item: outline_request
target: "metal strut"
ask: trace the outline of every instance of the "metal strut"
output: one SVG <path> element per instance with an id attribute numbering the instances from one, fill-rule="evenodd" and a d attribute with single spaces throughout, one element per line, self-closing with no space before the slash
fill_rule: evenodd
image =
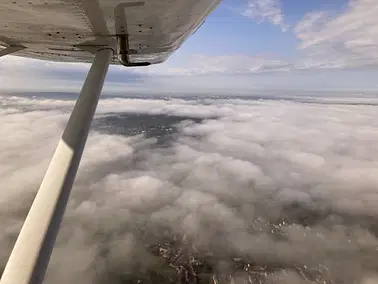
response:
<path id="1" fill-rule="evenodd" d="M 95 112 L 112 55 L 114 51 L 108 48 L 97 51 L 93 62 L 62 137 L 58 144 L 52 159 L 13 249 L 0 281 L 0 284 L 33 284 L 42 283 L 59 229 L 60 225 L 76 174 L 87 138 L 91 122 Z"/>

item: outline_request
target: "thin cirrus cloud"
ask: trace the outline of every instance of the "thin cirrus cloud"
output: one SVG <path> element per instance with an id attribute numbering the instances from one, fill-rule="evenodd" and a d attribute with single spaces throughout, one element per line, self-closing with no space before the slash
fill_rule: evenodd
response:
<path id="1" fill-rule="evenodd" d="M 259 22 L 267 21 L 275 25 L 280 26 L 281 30 L 285 33 L 288 29 L 288 25 L 284 21 L 284 17 L 279 0 L 249 0 L 246 9 L 242 12 L 242 16 L 243 15 Z"/>
<path id="2" fill-rule="evenodd" d="M 318 11 L 307 13 L 293 28 L 293 32 L 298 42 L 298 55 L 296 60 L 289 61 L 278 58 L 270 58 L 258 56 L 235 55 L 223 56 L 196 56 L 189 61 L 196 66 L 180 70 L 180 73 L 188 74 L 201 73 L 255 73 L 322 70 L 369 69 L 378 66 L 378 2 L 373 0 L 351 0 L 345 10 L 332 18 L 330 11 Z M 267 20 L 278 25 L 284 25 L 283 15 L 276 0 L 261 0 L 259 1 L 250 1 L 247 10 L 243 13 L 254 19 Z"/>
<path id="3" fill-rule="evenodd" d="M 334 16 L 330 11 L 313 11 L 304 15 L 302 19 L 295 24 L 291 30 L 298 42 L 296 60 L 286 60 L 275 57 L 239 55 L 211 56 L 204 56 L 198 55 L 191 58 L 185 68 L 178 68 L 172 71 L 185 75 L 215 73 L 247 73 L 252 74 L 256 73 L 301 71 L 363 69 L 368 70 L 378 66 L 378 21 L 378 2 L 373 0 L 350 0 L 346 9 Z M 285 32 L 289 27 L 284 21 L 284 16 L 280 6 L 280 2 L 275 0 L 251 0 L 242 14 L 259 22 L 266 21 L 280 26 Z M 164 69 L 156 68 L 160 72 Z"/>
<path id="4" fill-rule="evenodd" d="M 377 48 L 378 42 L 378 2 L 373 0 L 351 0 L 348 5 L 345 11 L 336 17 L 332 17 L 325 11 L 312 12 L 305 15 L 302 20 L 298 22 L 294 30 L 296 36 L 299 41 L 299 48 L 309 54 L 313 62 L 323 63 L 327 62 L 328 67 L 343 68 L 361 68 L 374 67 L 378 66 L 378 52 Z"/>

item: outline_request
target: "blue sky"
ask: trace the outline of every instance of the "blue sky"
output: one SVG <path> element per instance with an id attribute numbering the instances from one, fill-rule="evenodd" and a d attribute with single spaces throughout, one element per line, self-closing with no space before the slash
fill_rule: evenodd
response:
<path id="1" fill-rule="evenodd" d="M 264 17 L 257 12 L 254 18 L 248 16 L 249 9 L 254 10 L 248 7 L 248 3 L 258 3 L 258 1 L 234 0 L 223 0 L 220 5 L 210 16 L 202 27 L 183 48 L 183 54 L 189 55 L 194 52 L 210 55 L 241 54 L 253 56 L 268 54 L 279 56 L 281 58 L 288 58 L 295 57 L 298 41 L 293 32 L 282 32 L 281 26 L 272 24 L 268 17 Z M 280 2 L 274 1 L 280 7 L 283 18 L 282 25 L 293 27 L 308 11 L 316 11 L 324 9 L 338 11 L 348 2 L 344 0 L 336 0 L 330 5 L 324 0 L 314 1 L 288 0 Z"/>
<path id="2" fill-rule="evenodd" d="M 193 35 L 165 63 L 145 68 L 126 69 L 120 66 L 111 66 L 105 89 L 106 92 L 170 92 L 222 92 L 232 94 L 272 91 L 278 92 L 325 91 L 374 92 L 378 90 L 378 20 L 378 2 L 373 0 L 223 0 L 216 10 L 210 15 L 204 25 Z M 83 64 L 57 64 L 8 56 L 0 60 L 0 88 L 5 89 L 29 88 L 35 90 L 79 90 L 83 79 L 89 67 Z M 30 84 L 16 84 L 21 78 Z M 28 70 L 24 68 L 27 64 Z"/>

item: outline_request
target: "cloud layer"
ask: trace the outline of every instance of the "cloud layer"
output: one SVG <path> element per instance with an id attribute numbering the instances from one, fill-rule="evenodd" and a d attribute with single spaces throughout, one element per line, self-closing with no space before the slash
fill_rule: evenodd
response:
<path id="1" fill-rule="evenodd" d="M 332 283 L 369 283 L 376 280 L 378 239 L 377 218 L 378 180 L 376 176 L 378 128 L 375 106 L 309 104 L 280 101 L 217 100 L 207 99 L 199 101 L 171 100 L 167 101 L 113 98 L 102 100 L 87 146 L 49 269 L 46 283 L 121 283 L 122 277 L 157 267 L 161 262 L 146 248 L 146 244 L 162 241 L 162 231 L 167 231 L 169 235 L 186 236 L 187 242 L 201 254 L 212 253 L 217 256 L 214 265 L 224 271 L 232 255 L 251 258 L 256 264 L 284 268 L 264 275 L 265 283 Z M 68 100 L 36 99 L 2 96 L 1 101 L 0 179 L 3 189 L 0 194 L 0 262 L 4 264 L 49 161 L 73 103 Z M 157 147 L 155 137 L 146 138 L 143 133 L 133 136 L 114 135 L 115 121 L 131 121 L 134 114 L 153 116 L 162 115 L 199 118 L 203 121 L 177 120 L 169 128 L 175 128 L 166 147 Z M 157 127 L 157 119 L 148 119 L 145 127 Z"/>

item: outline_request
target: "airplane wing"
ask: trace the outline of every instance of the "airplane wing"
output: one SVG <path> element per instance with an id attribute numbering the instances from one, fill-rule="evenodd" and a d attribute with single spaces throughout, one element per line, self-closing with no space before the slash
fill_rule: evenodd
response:
<path id="1" fill-rule="evenodd" d="M 220 0 L 60 0 L 2 0 L 0 4 L 0 47 L 16 48 L 20 49 L 15 55 L 52 61 L 75 62 L 93 62 L 92 48 L 102 46 L 111 46 L 119 57 L 121 53 L 127 56 L 126 60 L 130 65 L 137 64 L 146 65 L 163 62 L 173 52 L 180 47 L 184 40 L 202 24 L 206 16 L 213 10 Z M 118 65 L 119 61 L 113 58 L 111 63 Z M 120 47 L 117 51 L 117 42 Z"/>

